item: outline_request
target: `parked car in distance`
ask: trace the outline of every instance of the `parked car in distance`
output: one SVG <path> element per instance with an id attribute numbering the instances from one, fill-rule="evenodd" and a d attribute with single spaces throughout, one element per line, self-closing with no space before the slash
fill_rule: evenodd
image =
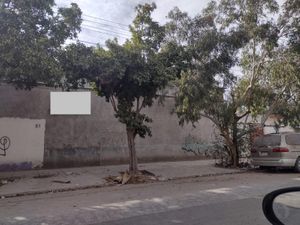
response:
<path id="1" fill-rule="evenodd" d="M 298 172 L 300 172 L 300 133 L 288 132 L 284 133 L 274 134 L 269 134 L 258 137 L 255 139 L 251 150 L 251 155 L 253 162 L 253 166 L 260 166 L 261 168 L 276 167 L 293 167 Z"/>

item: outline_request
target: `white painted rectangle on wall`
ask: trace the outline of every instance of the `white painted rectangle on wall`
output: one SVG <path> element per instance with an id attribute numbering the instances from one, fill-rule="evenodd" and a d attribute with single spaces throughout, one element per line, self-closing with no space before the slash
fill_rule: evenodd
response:
<path id="1" fill-rule="evenodd" d="M 40 119 L 39 120 L 33 119 L 10 118 L 0 118 L 0 169 L 9 170 L 10 166 L 8 165 L 13 165 L 17 168 L 12 169 L 29 169 L 42 165 L 43 161 L 44 153 L 44 145 L 45 129 L 46 119 Z"/>
<path id="2" fill-rule="evenodd" d="M 50 95 L 50 114 L 53 115 L 90 115 L 91 113 L 91 92 L 51 92 Z"/>

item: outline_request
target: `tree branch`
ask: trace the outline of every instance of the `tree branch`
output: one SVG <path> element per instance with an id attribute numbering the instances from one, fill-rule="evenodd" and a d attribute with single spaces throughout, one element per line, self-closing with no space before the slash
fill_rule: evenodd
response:
<path id="1" fill-rule="evenodd" d="M 116 113 L 117 111 L 117 107 L 115 101 L 114 96 L 112 96 L 109 98 L 113 108 Z"/>
<path id="2" fill-rule="evenodd" d="M 136 109 L 136 113 L 139 113 L 139 100 L 140 98 L 138 96 L 137 100 Z"/>
<path id="3" fill-rule="evenodd" d="M 139 106 L 141 107 L 139 107 L 137 112 L 140 113 L 140 112 L 144 106 L 145 98 L 143 98 L 142 104 Z"/>
<path id="4" fill-rule="evenodd" d="M 250 133 L 256 129 L 252 128 L 248 129 L 243 128 L 245 129 L 240 133 L 239 134 L 237 137 L 238 137 L 238 139 L 243 137 L 245 135 L 249 133 Z"/>
<path id="5" fill-rule="evenodd" d="M 258 75 L 259 70 L 263 63 L 264 63 L 267 52 L 265 49 L 264 52 L 262 54 L 261 60 L 259 61 L 257 65 L 256 66 L 254 61 L 253 61 L 252 70 L 252 72 L 250 80 L 250 84 L 248 86 L 241 99 L 243 103 L 244 102 L 252 92 L 255 82 L 257 81 Z M 254 58 L 252 59 L 254 60 Z"/>
<path id="6" fill-rule="evenodd" d="M 282 100 L 281 95 L 285 92 L 288 85 L 285 85 L 282 89 L 280 93 L 277 94 L 278 97 L 275 99 L 265 114 L 262 116 L 261 121 L 261 125 L 263 126 L 266 122 L 269 117 L 273 112 L 276 107 L 280 104 L 281 100 Z"/>
<path id="7" fill-rule="evenodd" d="M 243 114 L 239 116 L 237 116 L 235 117 L 239 120 L 251 113 L 251 111 L 247 110 L 249 111 L 247 111 Z"/>
<path id="8" fill-rule="evenodd" d="M 218 120 L 216 120 L 212 117 L 204 113 L 200 113 L 199 115 L 206 118 L 210 120 L 219 128 L 220 128 L 220 126 L 218 122 L 216 121 Z"/>

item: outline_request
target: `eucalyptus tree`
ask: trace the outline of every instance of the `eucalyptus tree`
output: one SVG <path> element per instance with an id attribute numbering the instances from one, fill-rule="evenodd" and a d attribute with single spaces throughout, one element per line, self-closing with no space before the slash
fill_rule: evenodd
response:
<path id="1" fill-rule="evenodd" d="M 280 15 L 279 24 L 280 32 L 283 39 L 279 49 L 274 55 L 273 60 L 267 63 L 267 68 L 271 79 L 269 83 L 275 87 L 270 89 L 274 90 L 278 89 L 281 90 L 281 100 L 272 110 L 281 117 L 279 123 L 286 125 L 291 125 L 292 127 L 299 128 L 300 122 L 300 106 L 299 102 L 300 98 L 300 30 L 300 2 L 296 0 L 286 0 L 282 8 L 283 13 Z"/>
<path id="2" fill-rule="evenodd" d="M 182 67 L 181 74 L 178 84 L 179 90 L 176 103 L 176 110 L 181 123 L 188 122 L 196 123 L 201 117 L 205 117 L 212 121 L 222 136 L 233 166 L 238 166 L 239 160 L 239 147 L 241 139 L 249 130 L 240 129 L 239 122 L 244 124 L 248 115 L 260 112 L 270 113 L 274 112 L 278 101 L 286 92 L 280 92 L 278 87 L 272 93 L 263 86 L 265 77 L 270 81 L 275 81 L 267 74 L 267 68 L 275 59 L 275 54 L 279 48 L 279 42 L 281 34 L 279 24 L 274 18 L 279 15 L 279 6 L 275 0 L 221 0 L 219 3 L 212 1 L 202 13 L 192 18 L 176 9 L 169 14 L 170 21 L 166 27 L 169 28 L 167 33 L 171 43 L 175 43 L 188 57 L 181 61 L 189 66 Z M 268 82 L 268 87 L 275 87 L 273 82 Z M 179 64 L 175 59 L 174 66 Z"/>

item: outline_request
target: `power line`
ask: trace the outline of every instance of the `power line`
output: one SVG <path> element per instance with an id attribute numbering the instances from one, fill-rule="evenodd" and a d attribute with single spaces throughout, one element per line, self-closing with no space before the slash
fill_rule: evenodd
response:
<path id="1" fill-rule="evenodd" d="M 105 34 L 111 36 L 115 35 L 115 36 L 124 38 L 128 38 L 128 36 L 123 36 L 118 34 L 114 34 L 106 32 L 104 32 L 97 30 L 84 27 L 82 27 L 83 29 L 96 32 L 98 33 Z"/>
<path id="2" fill-rule="evenodd" d="M 129 30 L 124 28 L 109 24 L 101 23 L 100 22 L 87 19 L 83 19 L 83 22 L 85 22 L 97 24 L 103 26 L 109 27 L 113 27 L 113 28 L 128 32 L 130 32 Z"/>
<path id="3" fill-rule="evenodd" d="M 128 28 L 128 25 L 121 23 L 116 22 L 109 20 L 94 16 L 90 16 L 90 15 L 83 14 L 83 16 L 91 18 L 100 20 L 116 24 L 120 26 L 123 26 Z"/>
<path id="4" fill-rule="evenodd" d="M 88 25 L 84 25 L 81 27 L 86 28 L 92 28 L 98 30 L 96 31 L 100 30 L 98 31 L 103 31 L 116 34 L 122 35 L 130 37 L 129 34 L 121 33 L 111 30 L 109 30 L 98 27 Z"/>
<path id="5" fill-rule="evenodd" d="M 104 46 L 98 43 L 87 41 L 82 40 L 78 39 L 79 42 L 81 42 L 94 45 L 99 45 L 103 47 Z"/>
<path id="6" fill-rule="evenodd" d="M 81 43 L 85 43 L 93 45 L 97 45 L 104 46 L 100 44 L 95 42 L 87 41 L 79 39 L 74 39 L 76 40 L 72 40 L 68 43 L 73 44 L 75 44 L 79 42 Z"/>
<path id="7" fill-rule="evenodd" d="M 115 24 L 121 26 L 128 28 L 129 25 L 117 22 L 116 22 L 106 19 L 98 17 L 85 14 L 82 14 L 82 16 L 95 19 L 98 20 L 99 20 Z M 54 7 L 56 8 L 63 7 L 67 7 L 70 5 L 66 4 L 58 4 Z"/>
<path id="8" fill-rule="evenodd" d="M 110 36 L 114 36 L 123 38 L 127 38 L 129 37 L 125 36 L 118 34 L 114 34 L 109 32 L 99 31 L 101 30 L 92 29 L 85 27 L 81 27 L 86 30 L 95 32 L 103 34 Z"/>

